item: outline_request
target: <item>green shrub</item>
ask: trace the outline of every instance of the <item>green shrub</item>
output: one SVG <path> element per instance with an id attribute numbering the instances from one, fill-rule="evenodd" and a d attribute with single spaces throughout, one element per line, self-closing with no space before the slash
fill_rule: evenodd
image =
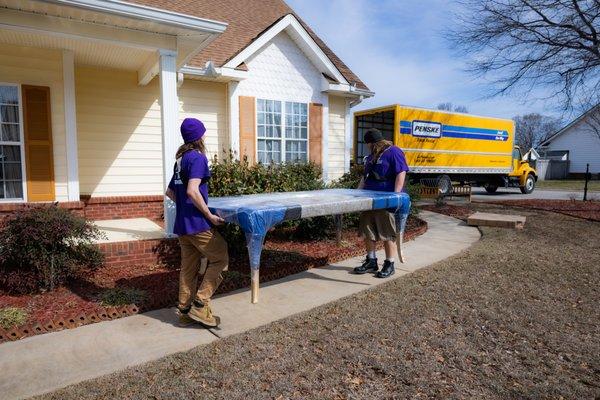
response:
<path id="1" fill-rule="evenodd" d="M 133 288 L 126 288 L 117 287 L 109 289 L 102 292 L 101 297 L 101 304 L 104 306 L 119 306 L 133 304 L 139 304 L 147 299 L 147 293 L 145 290 Z"/>
<path id="2" fill-rule="evenodd" d="M 291 163 L 278 165 L 274 164 L 266 165 L 259 163 L 250 165 L 245 157 L 241 160 L 237 160 L 230 156 L 219 161 L 215 155 L 211 167 L 210 194 L 215 197 L 261 193 L 315 190 L 325 188 L 321 178 L 321 168 L 313 163 Z"/>
<path id="3" fill-rule="evenodd" d="M 24 309 L 15 307 L 7 307 L 0 310 L 0 327 L 5 329 L 9 329 L 14 326 L 18 326 L 23 324 L 26 322 L 28 315 Z"/>
<path id="4" fill-rule="evenodd" d="M 99 229 L 89 221 L 55 205 L 27 207 L 12 214 L 5 221 L 0 233 L 0 286 L 5 288 L 10 292 L 22 293 L 47 289 L 51 290 L 84 270 L 96 268 L 103 263 L 103 255 L 94 243 L 95 239 L 100 239 L 103 235 Z"/>

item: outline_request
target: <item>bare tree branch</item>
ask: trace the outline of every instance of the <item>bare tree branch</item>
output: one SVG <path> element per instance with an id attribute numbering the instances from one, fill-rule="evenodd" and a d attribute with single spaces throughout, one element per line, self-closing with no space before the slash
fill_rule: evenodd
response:
<path id="1" fill-rule="evenodd" d="M 566 112 L 581 108 L 588 109 L 600 102 L 600 0 L 460 0 L 463 6 L 463 14 L 457 15 L 457 27 L 448 32 L 449 39 L 455 48 L 470 57 L 469 71 L 475 75 L 491 79 L 494 89 L 490 96 L 503 95 L 514 92 L 538 98 L 545 98 L 539 94 L 551 92 L 549 96 Z"/>

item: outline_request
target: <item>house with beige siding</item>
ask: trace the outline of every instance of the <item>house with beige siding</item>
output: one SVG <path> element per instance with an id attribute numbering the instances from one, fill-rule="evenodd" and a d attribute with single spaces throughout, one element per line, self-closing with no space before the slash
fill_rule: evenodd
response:
<path id="1" fill-rule="evenodd" d="M 339 177 L 349 169 L 351 143 L 350 108 L 373 93 L 282 0 L 221 0 L 194 2 L 139 0 L 128 2 L 113 0 L 0 0 L 0 212 L 8 212 L 31 202 L 55 202 L 95 219 L 138 217 L 161 218 L 164 209 L 167 229 L 173 212 L 162 194 L 172 172 L 175 151 L 181 142 L 178 130 L 181 119 L 192 116 L 203 121 L 208 129 L 205 139 L 210 157 L 224 157 L 231 149 L 236 157 L 246 157 L 250 162 L 275 163 L 312 161 L 320 165 L 326 182 Z"/>

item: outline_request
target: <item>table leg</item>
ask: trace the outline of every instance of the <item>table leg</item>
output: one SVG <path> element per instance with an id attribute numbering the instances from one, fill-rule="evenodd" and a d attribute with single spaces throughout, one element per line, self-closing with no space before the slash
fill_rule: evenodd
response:
<path id="1" fill-rule="evenodd" d="M 259 289 L 259 270 L 257 269 L 251 271 L 251 303 L 254 304 L 258 303 Z"/>
<path id="2" fill-rule="evenodd" d="M 403 239 L 407 218 L 408 220 L 408 213 L 404 214 L 405 213 L 396 213 L 395 217 L 396 221 L 396 224 L 398 232 L 396 239 L 397 250 L 399 262 L 403 263 L 406 262 L 403 250 Z"/>
<path id="3" fill-rule="evenodd" d="M 259 287 L 259 277 L 260 259 L 265 236 L 263 235 L 257 235 L 247 234 L 246 237 L 251 269 L 251 303 L 255 305 L 258 301 Z"/>
<path id="4" fill-rule="evenodd" d="M 404 263 L 405 261 L 403 250 L 402 245 L 403 247 L 403 236 L 404 232 L 399 232 L 396 239 L 398 258 L 401 263 Z"/>
<path id="5" fill-rule="evenodd" d="M 336 214 L 338 215 L 334 215 L 335 224 L 336 228 L 336 243 L 338 247 L 341 246 L 342 242 L 342 215 L 340 214 Z"/>

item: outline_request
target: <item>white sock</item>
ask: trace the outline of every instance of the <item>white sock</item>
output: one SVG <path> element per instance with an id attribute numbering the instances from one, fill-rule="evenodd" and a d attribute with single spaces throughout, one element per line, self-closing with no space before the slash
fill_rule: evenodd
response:
<path id="1" fill-rule="evenodd" d="M 394 263 L 394 259 L 395 261 L 394 257 L 390 257 L 392 258 L 386 258 L 386 262 L 387 261 L 391 263 Z"/>
<path id="2" fill-rule="evenodd" d="M 374 251 L 369 251 L 367 257 L 371 259 L 375 259 L 376 257 L 376 252 Z"/>

